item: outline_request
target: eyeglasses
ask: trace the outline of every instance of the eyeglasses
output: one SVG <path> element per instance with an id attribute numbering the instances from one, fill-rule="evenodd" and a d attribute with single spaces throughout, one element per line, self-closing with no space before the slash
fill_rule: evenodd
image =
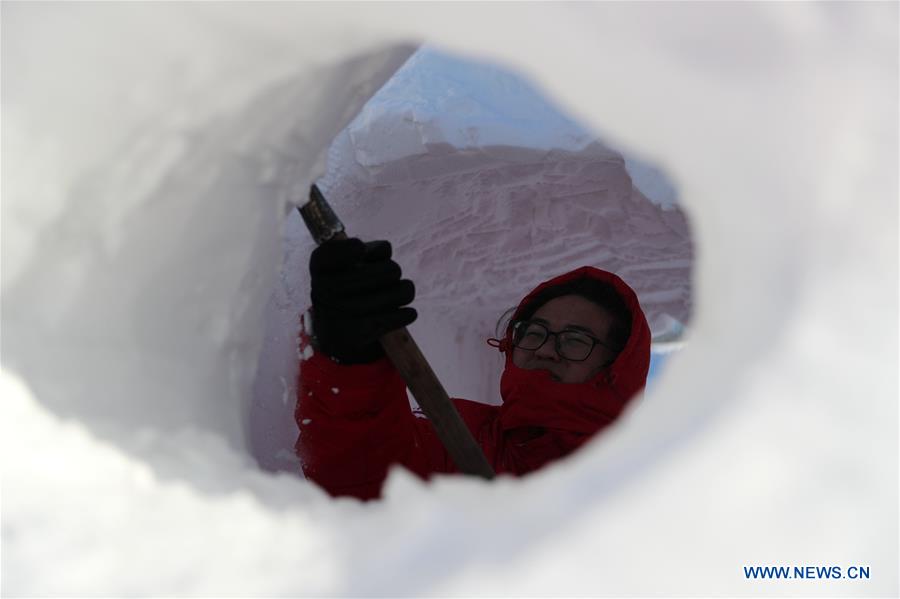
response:
<path id="1" fill-rule="evenodd" d="M 525 321 L 515 321 L 513 325 L 513 335 L 512 340 L 514 346 L 524 350 L 535 351 L 544 345 L 550 336 L 555 336 L 555 352 L 561 357 L 570 361 L 584 361 L 589 357 L 596 345 L 600 345 L 611 351 L 615 351 L 600 340 L 585 333 L 573 330 L 565 330 L 558 332 L 552 332 L 545 326 L 539 322 Z"/>

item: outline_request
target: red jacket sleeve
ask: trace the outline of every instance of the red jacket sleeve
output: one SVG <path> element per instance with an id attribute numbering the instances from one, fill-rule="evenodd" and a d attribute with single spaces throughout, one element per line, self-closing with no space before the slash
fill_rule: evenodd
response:
<path id="1" fill-rule="evenodd" d="M 368 499 L 378 497 L 388 470 L 394 464 L 402 465 L 424 479 L 433 473 L 449 473 L 458 471 L 427 417 L 414 415 L 411 409 L 404 379 L 386 357 L 369 364 L 342 365 L 323 354 L 313 351 L 307 336 L 300 332 L 300 353 L 308 358 L 300 360 L 295 417 L 299 430 L 295 449 L 300 459 L 305 476 L 334 496 L 347 495 Z M 496 448 L 491 431 L 497 408 L 460 399 L 453 399 L 457 409 L 491 461 L 495 458 Z"/>
<path id="2" fill-rule="evenodd" d="M 365 499 L 377 497 L 390 464 L 399 463 L 422 475 L 426 469 L 423 460 L 414 455 L 417 442 L 416 419 L 409 407 L 405 383 L 391 363 L 385 358 L 364 365 L 340 365 L 326 355 L 315 352 L 310 358 L 301 362 L 298 385 L 298 399 L 295 416 L 300 431 L 296 446 L 305 475 L 333 495 L 352 495 Z"/>
<path id="3" fill-rule="evenodd" d="M 405 382 L 387 358 L 363 365 L 340 365 L 324 354 L 316 352 L 301 362 L 295 416 L 300 431 L 296 445 L 305 476 L 334 496 L 348 495 L 366 499 L 378 497 L 390 466 L 398 463 L 426 480 L 432 473 L 450 473 L 458 471 L 428 419 L 414 415 L 410 408 Z M 490 426 L 496 414 L 496 407 L 454 398 L 456 408 L 492 462 L 495 452 Z"/>

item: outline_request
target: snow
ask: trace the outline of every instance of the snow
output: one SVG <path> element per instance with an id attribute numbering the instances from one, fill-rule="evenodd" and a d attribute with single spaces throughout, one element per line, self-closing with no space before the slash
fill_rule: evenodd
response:
<path id="1" fill-rule="evenodd" d="M 402 4 L 335 6 L 319 3 L 3 4 L 2 463 L 2 589 L 6 595 L 741 595 L 898 595 L 897 225 L 897 4 L 881 4 Z M 690 308 L 689 341 L 672 354 L 647 397 L 611 432 L 565 462 L 522 480 L 478 481 L 449 476 L 426 486 L 397 469 L 380 503 L 333 500 L 298 476 L 295 458 L 276 442 L 266 472 L 254 431 L 285 437 L 282 398 L 297 356 L 298 311 L 308 293 L 302 274 L 311 247 L 291 206 L 322 175 L 335 208 L 355 234 L 391 238 L 401 263 L 421 288 L 422 311 L 412 330 L 452 393 L 488 401 L 491 380 L 439 371 L 448 364 L 487 374 L 490 356 L 476 351 L 514 295 L 576 260 L 611 264 L 645 288 L 656 337 L 670 344 Z M 364 143 L 368 127 L 351 126 L 360 150 L 329 179 L 330 155 L 355 148 L 342 133 L 371 96 L 409 57 L 417 40 L 426 40 L 449 67 L 477 59 L 512 72 L 504 100 L 467 104 L 463 93 L 422 100 L 413 116 L 423 130 L 390 153 Z M 747 581 L 742 565 L 871 565 L 871 580 Z M 519 107 L 554 124 L 538 136 L 549 148 L 533 175 L 517 171 L 525 143 L 503 118 Z M 586 198 L 596 191 L 564 165 L 601 165 L 613 208 L 635 210 L 592 246 L 590 232 L 612 218 Z M 695 251 L 671 260 L 672 218 L 687 211 Z M 566 202 L 517 196 L 554 180 L 573 186 Z M 477 131 L 441 128 L 448 110 L 470 109 Z M 269 371 L 273 404 L 256 403 L 254 380 Z M 501 184 L 466 179 L 464 167 L 475 162 Z M 439 182 L 465 190 L 427 203 Z M 578 146 L 581 129 L 596 133 L 602 144 Z M 553 245 L 550 226 L 574 243 Z M 371 183 L 390 187 L 364 196 Z M 693 281 L 678 284 L 693 263 Z M 516 208 L 541 209 L 533 219 Z"/>
<path id="2" fill-rule="evenodd" d="M 418 153 L 425 153 L 429 145 L 444 144 L 459 148 L 472 148 L 495 145 L 532 147 L 547 150 L 554 149 L 579 150 L 592 140 L 589 130 L 553 109 L 532 85 L 509 71 L 494 65 L 478 64 L 425 47 L 411 57 L 364 108 L 348 127 L 348 133 L 353 143 L 356 162 L 367 167 L 375 167 Z M 490 90 L 490 93 L 473 94 L 471 90 Z M 377 144 L 383 140 L 389 140 L 388 144 Z"/>

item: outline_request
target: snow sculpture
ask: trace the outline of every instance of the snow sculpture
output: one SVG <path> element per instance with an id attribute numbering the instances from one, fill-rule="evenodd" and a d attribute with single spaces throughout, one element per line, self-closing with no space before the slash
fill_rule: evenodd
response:
<path id="1" fill-rule="evenodd" d="M 897 9 L 897 4 L 460 4 L 259 4 L 2 4 L 3 74 L 2 332 L 3 592 L 12 595 L 426 595 L 748 595 L 897 595 L 897 494 Z M 301 188 L 322 171 L 327 146 L 422 39 L 447 52 L 507 65 L 539 84 L 547 97 L 614 147 L 632 149 L 670 174 L 691 217 L 698 249 L 690 346 L 673 359 L 660 385 L 621 426 L 574 458 L 529 478 L 486 485 L 456 477 L 425 486 L 396 471 L 380 505 L 333 502 L 295 476 L 262 472 L 245 446 L 248 399 L 264 330 L 263 312 L 282 260 L 278 243 L 292 180 Z M 867 566 L 870 578 L 753 580 L 745 566 Z"/>

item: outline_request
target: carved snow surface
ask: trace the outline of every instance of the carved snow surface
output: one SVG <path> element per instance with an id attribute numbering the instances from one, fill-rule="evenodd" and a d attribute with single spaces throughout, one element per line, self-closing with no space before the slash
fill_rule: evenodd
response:
<path id="1" fill-rule="evenodd" d="M 495 65 L 457 58 L 426 47 L 420 50 L 379 90 L 329 148 L 328 169 L 320 184 L 354 235 L 391 239 L 399 262 L 418 287 L 417 303 L 439 307 L 455 307 L 489 317 L 516 303 L 526 291 L 544 279 L 584 264 L 614 271 L 635 287 L 651 324 L 660 334 L 672 318 L 686 324 L 690 314 L 692 247 L 687 219 L 677 206 L 675 189 L 660 168 L 606 146 L 594 132 L 568 117 L 525 78 Z"/>
<path id="2" fill-rule="evenodd" d="M 654 204 L 632 184 L 621 155 L 597 143 L 575 152 L 497 146 L 460 150 L 446 146 L 429 146 L 427 153 L 381 166 L 374 175 L 359 169 L 336 181 L 328 192 L 336 206 L 340 206 L 354 235 L 391 240 L 397 260 L 417 285 L 417 304 L 463 311 L 495 320 L 540 281 L 585 264 L 616 272 L 634 287 L 652 325 L 665 326 L 665 316 L 686 323 L 690 314 L 692 247 L 686 216 L 676 206 L 666 210 Z"/>

